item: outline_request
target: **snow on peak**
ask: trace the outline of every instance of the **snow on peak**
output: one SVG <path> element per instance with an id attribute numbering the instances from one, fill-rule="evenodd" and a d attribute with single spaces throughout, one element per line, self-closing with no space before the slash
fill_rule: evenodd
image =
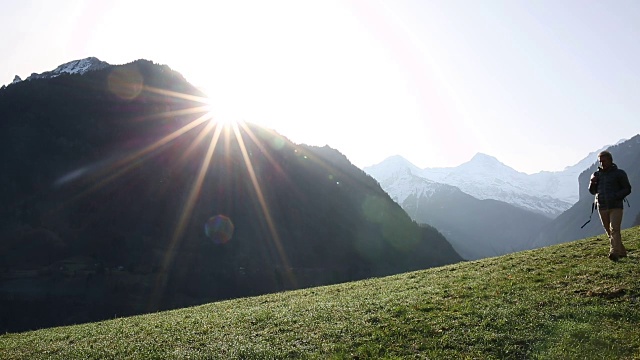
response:
<path id="1" fill-rule="evenodd" d="M 412 165 L 408 160 L 403 157 L 399 155 L 396 155 L 389 157 L 381 162 L 395 165 L 409 166 L 413 166 Z"/>
<path id="2" fill-rule="evenodd" d="M 475 154 L 471 160 L 471 162 L 481 161 L 486 162 L 497 162 L 499 163 L 498 159 L 494 157 L 487 154 L 481 153 L 479 152 Z"/>
<path id="3" fill-rule="evenodd" d="M 89 71 L 101 69 L 110 65 L 94 57 L 90 57 L 83 59 L 79 60 L 75 60 L 61 65 L 54 69 L 52 73 L 60 74 L 64 73 L 77 74 L 83 74 Z"/>
<path id="4" fill-rule="evenodd" d="M 552 217 L 556 216 L 571 206 L 574 201 L 568 201 L 554 197 L 557 188 L 565 189 L 563 179 L 557 179 L 554 174 L 540 174 L 536 176 L 521 173 L 504 164 L 492 156 L 478 153 L 471 160 L 456 167 L 446 168 L 429 168 L 421 169 L 409 167 L 401 162 L 399 157 L 392 157 L 379 164 L 363 170 L 376 179 L 392 198 L 401 204 L 410 194 L 426 193 L 425 189 L 433 189 L 433 183 L 445 184 L 456 188 L 478 199 L 493 199 L 509 203 L 516 206 Z M 567 179 L 576 191 L 578 186 L 573 186 L 575 179 Z"/>
<path id="5" fill-rule="evenodd" d="M 399 155 L 394 155 L 384 160 L 380 163 L 369 167 L 365 167 L 363 170 L 368 173 L 373 177 L 377 179 L 380 178 L 387 178 L 398 172 L 403 174 L 410 173 L 417 174 L 422 170 L 413 164 L 406 159 Z"/>
<path id="6" fill-rule="evenodd" d="M 415 196 L 416 199 L 421 198 L 428 198 L 439 192 L 445 192 L 449 193 L 460 190 L 452 186 L 444 184 L 437 183 L 417 175 L 413 174 L 408 167 L 403 169 L 399 169 L 380 181 L 381 186 L 390 196 L 394 201 L 401 205 L 411 196 Z"/>
<path id="7" fill-rule="evenodd" d="M 471 160 L 459 166 L 460 168 L 464 168 L 468 170 L 473 169 L 480 170 L 481 172 L 494 171 L 503 171 L 509 173 L 518 172 L 498 160 L 498 159 L 492 156 L 486 154 L 480 153 L 476 153 Z"/>
<path id="8" fill-rule="evenodd" d="M 53 78 L 63 74 L 84 74 L 89 71 L 100 70 L 111 65 L 94 57 L 87 57 L 89 58 L 71 61 L 58 66 L 54 70 L 46 72 L 40 74 L 34 73 L 25 80 L 29 80 L 45 78 Z"/>

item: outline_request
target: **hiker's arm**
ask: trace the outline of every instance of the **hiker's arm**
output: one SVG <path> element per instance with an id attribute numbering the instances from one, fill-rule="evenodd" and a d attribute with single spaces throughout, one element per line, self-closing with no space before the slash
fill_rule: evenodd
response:
<path id="1" fill-rule="evenodd" d="M 597 193 L 598 181 L 598 173 L 596 172 L 594 172 L 591 176 L 588 189 L 591 194 L 594 195 Z"/>

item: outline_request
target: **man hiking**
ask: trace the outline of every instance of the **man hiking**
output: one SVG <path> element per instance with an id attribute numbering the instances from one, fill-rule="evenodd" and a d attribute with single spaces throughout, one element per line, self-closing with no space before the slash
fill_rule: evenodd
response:
<path id="1" fill-rule="evenodd" d="M 596 197 L 596 203 L 602 224 L 610 241 L 609 260 L 618 261 L 620 257 L 627 257 L 627 252 L 622 242 L 620 231 L 623 215 L 623 199 L 631 193 L 631 186 L 625 171 L 619 168 L 613 163 L 613 159 L 611 153 L 607 151 L 602 151 L 598 156 L 598 160 L 600 164 L 597 171 L 592 174 L 589 185 L 589 192 Z"/>

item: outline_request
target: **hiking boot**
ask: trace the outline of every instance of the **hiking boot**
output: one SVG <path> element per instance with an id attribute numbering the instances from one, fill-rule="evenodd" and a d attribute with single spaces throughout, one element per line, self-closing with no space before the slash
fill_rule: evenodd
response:
<path id="1" fill-rule="evenodd" d="M 619 256 L 613 253 L 609 253 L 608 257 L 610 260 L 615 262 L 619 260 Z"/>

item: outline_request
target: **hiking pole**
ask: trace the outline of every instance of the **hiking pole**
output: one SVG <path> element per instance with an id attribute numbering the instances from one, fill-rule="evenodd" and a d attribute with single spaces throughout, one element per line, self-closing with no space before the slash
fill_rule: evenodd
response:
<path id="1" fill-rule="evenodd" d="M 588 221 L 584 223 L 581 227 L 581 229 L 583 228 L 590 222 L 594 211 L 597 206 L 596 204 L 597 198 L 594 197 L 594 201 L 592 203 L 592 208 L 590 216 Z"/>

